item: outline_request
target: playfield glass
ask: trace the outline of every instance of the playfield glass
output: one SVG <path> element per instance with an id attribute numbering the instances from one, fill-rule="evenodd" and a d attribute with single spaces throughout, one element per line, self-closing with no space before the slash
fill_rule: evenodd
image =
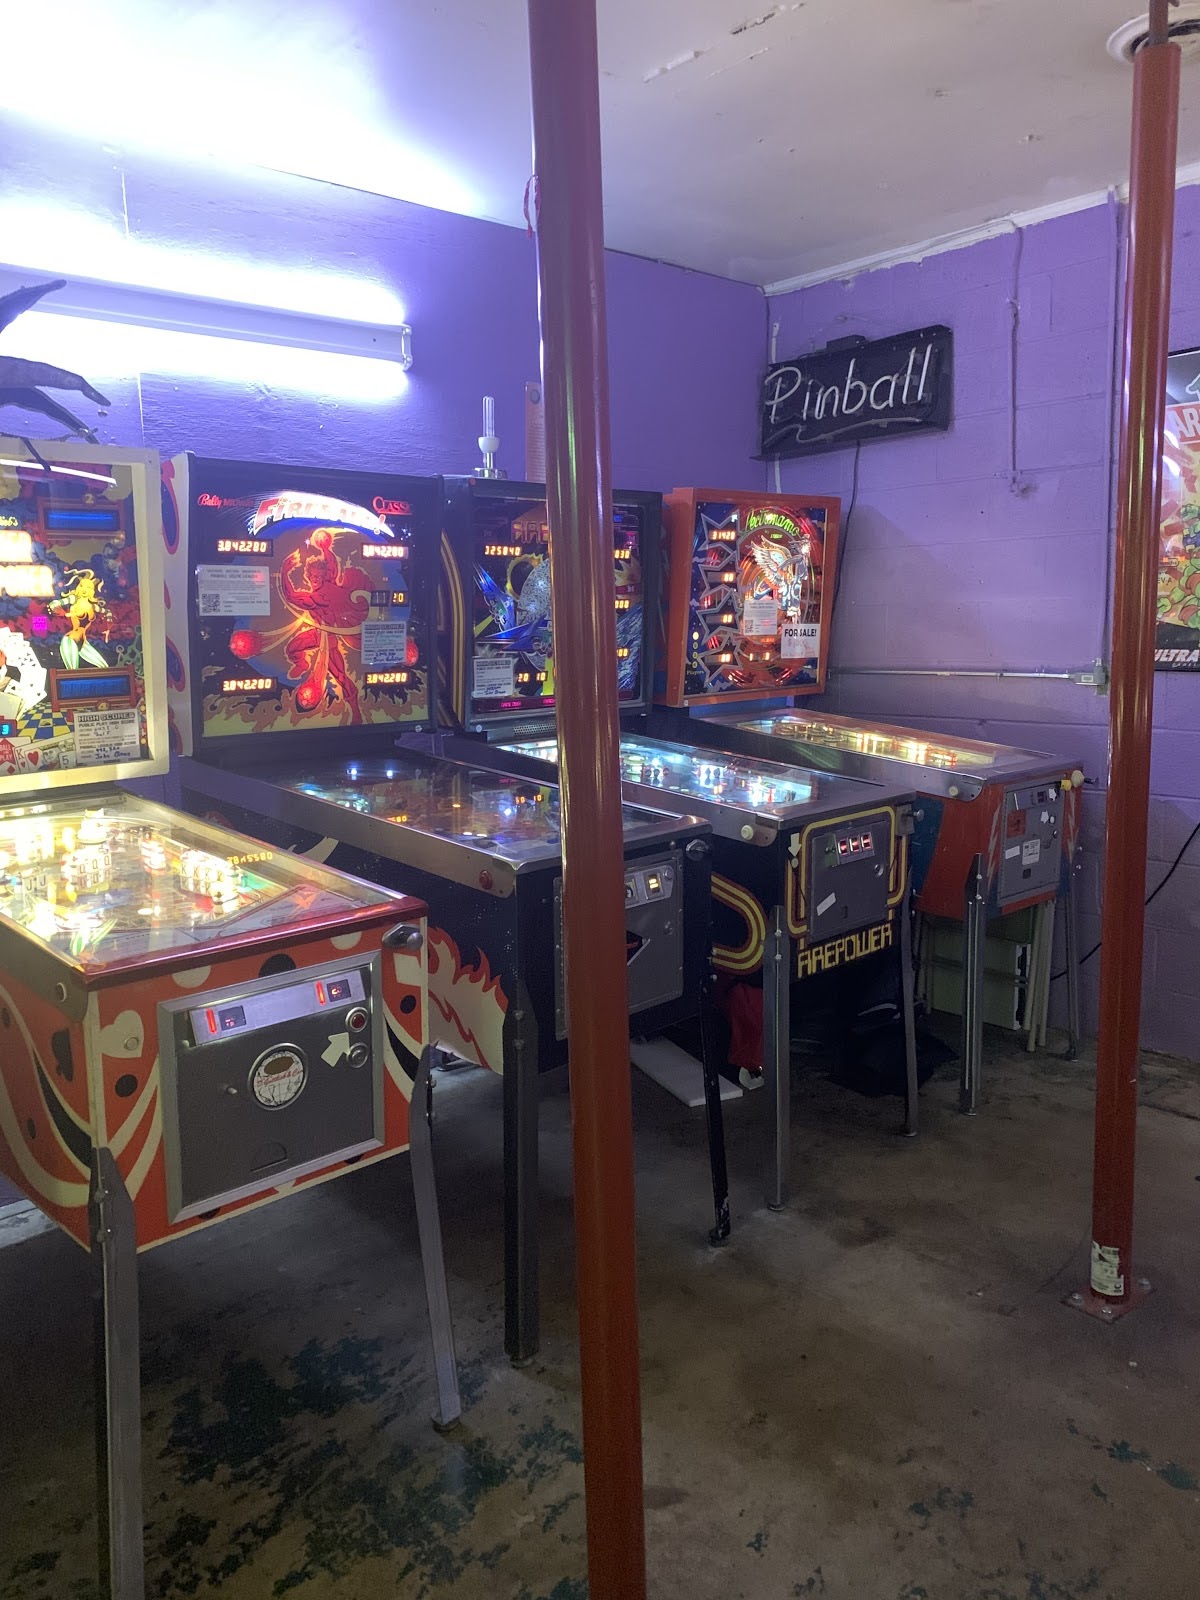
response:
<path id="1" fill-rule="evenodd" d="M 161 641 L 150 635 L 150 605 L 159 588 L 145 564 L 158 549 L 157 522 L 152 533 L 145 525 L 157 511 L 156 460 L 147 454 L 0 439 L 0 795 L 81 784 L 163 769 L 167 750 L 156 734 L 160 692 L 147 693 L 147 666 L 161 666 Z"/>
<path id="2" fill-rule="evenodd" d="M 764 815 L 782 815 L 811 803 L 819 795 L 826 797 L 831 786 L 843 784 L 849 787 L 851 780 L 806 773 L 747 757 L 730 756 L 661 741 L 622 737 L 620 748 L 620 762 L 623 781 L 663 790 L 664 794 L 694 801 L 720 802 Z M 556 763 L 559 756 L 555 739 L 537 739 L 511 743 L 504 748 L 531 758 Z"/>
<path id="3" fill-rule="evenodd" d="M 560 822 L 558 786 L 446 761 L 418 763 L 382 758 L 271 775 L 275 783 L 378 819 L 485 851 L 516 866 L 560 853 Z M 626 839 L 661 827 L 661 819 L 631 807 L 621 808 Z"/>
<path id="4" fill-rule="evenodd" d="M 1006 764 L 1006 758 L 1029 754 L 971 739 L 947 738 L 884 724 L 868 725 L 845 719 L 796 713 L 778 713 L 759 718 L 715 718 L 711 721 L 807 746 L 942 770 L 986 771 Z"/>
<path id="5" fill-rule="evenodd" d="M 546 502 L 478 494 L 472 498 L 472 592 L 469 600 L 469 633 L 467 671 L 468 718 L 543 712 L 554 707 L 556 692 L 551 614 L 550 535 Z M 612 526 L 619 700 L 625 704 L 642 698 L 644 508 L 636 504 L 614 503 Z"/>
<path id="6" fill-rule="evenodd" d="M 0 917 L 88 973 L 162 954 L 192 949 L 340 915 L 351 921 L 359 908 L 378 907 L 385 894 L 315 863 L 253 842 L 155 804 L 115 791 L 101 799 L 67 798 L 0 808 Z"/>

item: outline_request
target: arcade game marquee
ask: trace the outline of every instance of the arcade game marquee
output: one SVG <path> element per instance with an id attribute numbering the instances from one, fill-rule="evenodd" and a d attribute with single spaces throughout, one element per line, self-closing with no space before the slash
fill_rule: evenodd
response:
<path id="1" fill-rule="evenodd" d="M 425 909 L 420 900 L 388 893 L 124 792 L 114 783 L 162 774 L 168 767 L 156 457 L 146 452 L 0 439 L 0 645 L 4 683 L 0 735 L 0 1171 L 94 1257 L 98 1327 L 101 1592 L 132 1600 L 144 1594 L 136 1252 L 409 1146 L 409 1096 L 427 1091 Z M 440 1421 L 453 1421 L 459 1408 L 426 1117 L 412 1120 L 413 1173 L 435 1349 Z"/>
<path id="2" fill-rule="evenodd" d="M 431 1026 L 434 1041 L 458 1057 L 504 1073 L 506 1348 L 514 1360 L 528 1359 L 537 1349 L 537 1077 L 565 1060 L 566 1036 L 559 899 L 561 853 L 557 788 L 501 776 L 474 763 L 398 746 L 398 737 L 428 724 L 431 706 L 431 592 L 439 557 L 438 481 L 185 459 L 170 464 L 168 481 L 178 534 L 168 536 L 172 627 L 191 623 L 173 656 L 178 725 L 193 753 L 180 767 L 185 805 L 198 813 L 216 813 L 273 844 L 314 854 L 378 883 L 402 883 L 428 899 Z M 630 1005 L 641 1026 L 653 1032 L 698 1013 L 709 953 L 709 829 L 703 821 L 627 808 L 624 816 Z M 709 1119 L 717 1234 L 729 1231 L 718 1102 Z M 375 629 L 384 623 L 397 628 L 387 662 Z M 614 1063 L 614 1092 L 628 1093 L 625 1064 Z"/>
<path id="3" fill-rule="evenodd" d="M 1025 1008 L 1032 1043 L 1045 1022 L 1054 902 L 1065 899 L 1071 1053 L 1078 1040 L 1078 977 L 1071 893 L 1082 772 L 1071 762 L 1052 755 L 795 709 L 719 708 L 822 690 L 826 679 L 835 554 L 828 537 L 840 513 L 837 500 L 677 488 L 664 501 L 669 602 L 664 631 L 660 700 L 668 706 L 700 713 L 690 717 L 660 713 L 656 724 L 666 732 L 760 759 L 795 761 L 842 776 L 903 787 L 918 795 L 913 843 L 913 886 L 920 912 L 963 922 L 962 1107 L 973 1112 L 978 1098 L 987 919 L 1038 906 Z M 763 531 L 774 527 L 796 553 L 791 577 L 781 555 L 762 560 Z M 779 567 L 780 583 L 774 588 L 769 574 Z"/>
<path id="4" fill-rule="evenodd" d="M 722 976 L 735 1064 L 767 1074 L 774 1111 L 774 1136 L 766 1186 L 769 1204 L 782 1205 L 786 1194 L 790 1117 L 790 981 L 832 970 L 862 955 L 907 948 L 907 850 L 911 792 L 752 759 L 724 757 L 634 732 L 626 726 L 620 752 L 625 801 L 703 816 L 713 826 L 714 965 Z M 557 759 L 553 707 L 553 646 L 549 605 L 549 534 L 541 485 L 448 479 L 445 539 L 449 547 L 448 579 L 461 587 L 445 610 L 466 623 L 451 633 L 451 682 L 462 686 L 456 717 L 471 733 L 501 742 L 485 750 L 476 743 L 457 742 L 449 748 L 540 781 L 553 780 Z M 626 725 L 646 711 L 651 681 L 661 499 L 658 495 L 616 491 L 614 497 L 613 537 L 620 706 Z M 773 594 L 791 593 L 796 562 L 780 528 L 768 523 L 754 542 Z M 911 983 L 901 984 L 906 1028 L 907 1130 L 916 1132 L 917 1090 Z M 795 608 L 801 624 L 808 627 L 810 595 L 800 585 Z M 748 1006 L 730 991 L 757 985 Z M 718 543 L 722 563 L 732 560 L 729 544 Z M 536 582 L 537 605 L 524 601 Z M 505 693 L 491 693 L 502 678 Z"/>

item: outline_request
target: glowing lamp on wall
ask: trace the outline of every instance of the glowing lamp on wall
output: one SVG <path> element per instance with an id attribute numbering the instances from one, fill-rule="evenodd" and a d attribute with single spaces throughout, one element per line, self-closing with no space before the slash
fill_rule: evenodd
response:
<path id="1" fill-rule="evenodd" d="M 302 391 L 341 395 L 366 400 L 385 400 L 403 393 L 412 361 L 411 328 L 404 321 L 366 321 L 73 276 L 44 308 L 28 313 L 5 344 L 5 353 L 18 354 L 17 334 L 40 359 L 112 377 L 145 372 L 206 377 L 225 381 L 263 383 Z M 30 269 L 0 265 L 0 296 L 31 281 Z"/>

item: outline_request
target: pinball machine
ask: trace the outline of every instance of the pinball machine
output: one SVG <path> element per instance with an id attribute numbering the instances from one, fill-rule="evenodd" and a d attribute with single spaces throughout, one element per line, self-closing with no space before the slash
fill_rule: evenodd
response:
<path id="1" fill-rule="evenodd" d="M 741 494 L 720 490 L 677 489 L 664 500 L 665 564 L 669 572 L 657 693 L 662 707 L 651 723 L 669 736 L 761 759 L 802 763 L 830 774 L 903 787 L 917 795 L 912 846 L 914 903 L 923 916 L 961 922 L 962 1109 L 974 1112 L 978 1100 L 988 919 L 1034 909 L 1033 961 L 1026 1007 L 1035 1017 L 1046 1005 L 1054 907 L 1063 901 L 1071 1054 L 1079 1033 L 1078 971 L 1072 887 L 1083 773 L 1071 759 L 989 743 L 765 702 L 821 692 L 826 680 L 836 557 L 837 501 L 818 497 Z M 773 528 L 785 549 L 763 561 L 764 534 Z"/>
<path id="2" fill-rule="evenodd" d="M 917 1131 L 917 1090 L 907 903 L 911 791 L 899 782 L 883 785 L 749 757 L 726 756 L 649 735 L 638 727 L 650 696 L 657 593 L 661 498 L 655 494 L 614 491 L 612 527 L 623 794 L 629 804 L 671 808 L 706 818 L 713 830 L 713 958 L 731 1031 L 734 1062 L 770 1085 L 773 1133 L 767 1167 L 767 1202 L 778 1207 L 786 1200 L 790 1120 L 790 1012 L 792 984 L 892 950 L 899 958 L 905 1042 L 906 1130 Z M 541 485 L 448 478 L 444 535 L 450 647 L 448 682 L 458 687 L 452 718 L 468 736 L 443 747 L 545 783 L 555 777 L 554 658 L 550 610 L 550 535 Z M 763 541 L 772 554 L 782 546 L 776 525 L 764 523 Z"/>
<path id="3" fill-rule="evenodd" d="M 100 1592 L 134 1600 L 143 1595 L 137 1253 L 410 1147 L 443 1424 L 460 1411 L 424 1098 L 428 1089 L 426 913 L 422 901 L 365 884 L 122 790 L 119 783 L 152 777 L 168 768 L 157 457 L 147 452 L 0 439 L 0 579 L 5 702 L 0 719 L 0 1172 L 92 1256 L 97 1323 Z"/>
<path id="4" fill-rule="evenodd" d="M 435 673 L 432 596 L 441 554 L 439 481 L 192 459 L 173 462 L 167 481 L 173 512 L 168 570 L 178 728 L 189 756 L 180 765 L 184 804 L 191 812 L 216 814 L 271 844 L 318 857 L 373 882 L 405 885 L 430 903 L 429 978 L 432 1039 L 455 1057 L 502 1073 L 504 1092 L 506 1348 L 515 1361 L 529 1360 L 538 1346 L 538 1079 L 567 1059 L 560 904 L 561 852 L 558 788 L 505 777 L 466 757 L 399 745 L 431 722 Z M 628 976 L 631 1012 L 649 1032 L 697 1014 L 709 962 L 710 829 L 701 819 L 628 807 L 624 811 Z M 708 1103 L 716 1236 L 729 1232 L 715 1071 Z M 397 628 L 387 661 L 370 633 L 375 621 Z M 614 1094 L 628 1094 L 628 1065 L 614 1062 Z"/>

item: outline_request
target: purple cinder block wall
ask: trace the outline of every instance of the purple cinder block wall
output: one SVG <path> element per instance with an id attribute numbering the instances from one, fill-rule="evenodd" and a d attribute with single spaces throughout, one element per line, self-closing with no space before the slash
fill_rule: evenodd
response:
<path id="1" fill-rule="evenodd" d="M 325 184 L 257 170 L 238 172 L 116 155 L 0 116 L 4 177 L 0 223 L 19 215 L 22 256 L 53 270 L 65 214 L 80 221 L 70 253 L 89 257 L 92 233 L 127 234 L 134 244 L 191 258 L 220 257 L 290 273 L 346 280 L 348 300 L 356 281 L 384 286 L 396 295 L 413 330 L 414 363 L 405 395 L 386 403 L 360 402 L 219 380 L 89 372 L 115 403 L 100 432 L 108 442 L 214 455 L 432 473 L 470 471 L 478 462 L 481 396 L 495 396 L 501 463 L 513 478 L 524 474 L 524 384 L 539 375 L 535 245 L 524 231 Z M 697 481 L 761 482 L 761 466 L 750 461 L 756 448 L 755 407 L 765 328 L 764 296 L 754 287 L 610 252 L 607 277 L 610 336 L 614 482 L 623 487 L 656 488 Z M 36 426 L 11 412 L 0 426 Z M 18 349 L 16 328 L 3 348 Z"/>
<path id="2" fill-rule="evenodd" d="M 1084 796 L 1080 908 L 1082 949 L 1098 941 L 1109 700 L 1092 689 L 1052 678 L 905 677 L 904 667 L 1084 671 L 1107 652 L 1106 601 L 1111 556 L 1114 360 L 1119 325 L 1123 214 L 1112 204 L 1076 213 L 953 251 L 771 298 L 768 309 L 782 360 L 853 333 L 874 337 L 942 321 L 955 336 L 955 418 L 948 434 L 862 445 L 833 644 L 828 707 L 1058 753 L 1081 762 L 1090 780 Z M 1148 913 L 1142 1040 L 1146 1046 L 1200 1060 L 1200 844 L 1198 839 Z M 1200 674 L 1157 674 L 1147 889 L 1158 885 L 1200 815 Z M 1200 345 L 1200 188 L 1178 194 L 1171 348 Z M 854 451 L 781 464 L 780 485 L 784 491 L 836 493 L 847 507 L 854 492 Z M 1100 962 L 1095 956 L 1084 967 L 1085 1024 L 1095 1032 Z M 1057 1017 L 1063 1014 L 1061 981 L 1054 986 Z M 891 668 L 889 677 L 856 669 Z"/>

